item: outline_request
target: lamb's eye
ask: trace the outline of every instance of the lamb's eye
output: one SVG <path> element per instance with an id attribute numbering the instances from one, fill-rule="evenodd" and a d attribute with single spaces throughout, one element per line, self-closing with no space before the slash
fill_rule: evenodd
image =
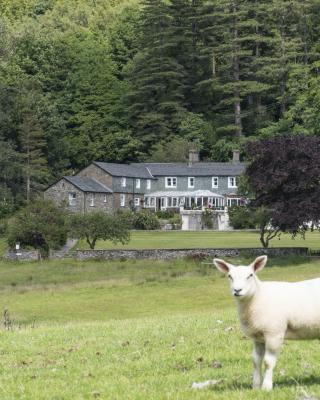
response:
<path id="1" fill-rule="evenodd" d="M 253 275 L 253 274 L 251 274 L 246 278 L 249 279 L 254 276 Z"/>
<path id="2" fill-rule="evenodd" d="M 230 280 L 233 280 L 232 276 L 229 274 L 228 277 Z"/>

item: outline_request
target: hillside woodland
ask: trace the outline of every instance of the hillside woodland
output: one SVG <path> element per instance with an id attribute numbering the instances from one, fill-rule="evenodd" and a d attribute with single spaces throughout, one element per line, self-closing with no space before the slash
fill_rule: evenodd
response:
<path id="1" fill-rule="evenodd" d="M 149 161 L 183 161 L 190 142 L 198 147 L 203 160 L 228 161 L 234 147 L 242 147 L 250 139 L 285 133 L 319 134 L 320 118 L 320 0 L 210 0 L 1 0 L 0 8 L 0 217 L 26 202 L 63 174 L 72 174 L 95 159 L 112 162 Z"/>

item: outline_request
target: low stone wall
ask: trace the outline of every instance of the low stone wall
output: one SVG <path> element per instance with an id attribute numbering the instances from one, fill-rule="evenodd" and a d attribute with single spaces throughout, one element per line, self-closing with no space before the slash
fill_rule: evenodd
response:
<path id="1" fill-rule="evenodd" d="M 78 250 L 74 251 L 76 259 L 81 260 L 96 258 L 108 260 L 119 259 L 146 259 L 169 260 L 179 258 L 192 258 L 197 259 L 219 257 L 234 257 L 242 255 L 258 256 L 259 255 L 266 254 L 272 256 L 286 256 L 290 255 L 303 256 L 308 256 L 308 248 L 302 247 L 281 247 L 265 249 L 261 248 L 244 248 L 214 249 L 210 248 L 198 249 L 157 249 L 135 250 Z"/>
<path id="2" fill-rule="evenodd" d="M 14 251 L 6 251 L 4 255 L 4 258 L 11 261 L 37 261 L 40 259 L 40 255 L 38 251 L 36 250 L 19 250 L 18 252 Z"/>

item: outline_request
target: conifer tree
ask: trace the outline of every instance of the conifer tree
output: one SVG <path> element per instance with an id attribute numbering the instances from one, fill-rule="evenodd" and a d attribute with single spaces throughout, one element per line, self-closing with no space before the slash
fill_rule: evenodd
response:
<path id="1" fill-rule="evenodd" d="M 230 0 L 231 1 L 214 0 L 216 1 L 204 4 L 201 11 L 200 28 L 205 48 L 203 60 L 211 68 L 206 71 L 206 75 L 198 85 L 199 90 L 211 91 L 212 101 L 213 117 L 218 127 L 219 134 L 240 138 L 247 130 L 243 120 L 251 115 L 257 104 L 261 104 L 261 96 L 270 89 L 270 84 L 263 81 L 257 72 L 265 57 L 263 44 L 271 40 L 261 34 L 261 23 L 258 19 L 265 6 L 265 2 Z"/>
<path id="2" fill-rule="evenodd" d="M 29 202 L 33 194 L 38 193 L 48 182 L 48 172 L 47 161 L 45 156 L 46 146 L 46 142 L 43 130 L 38 120 L 34 110 L 33 110 L 35 99 L 30 94 L 23 99 L 22 119 L 19 130 L 20 134 L 19 138 L 20 142 L 20 151 L 22 159 L 23 171 L 25 182 L 26 201 Z"/>
<path id="3" fill-rule="evenodd" d="M 158 0 L 145 0 L 141 18 L 143 22 L 142 31 L 141 50 L 134 59 L 128 77 L 132 88 L 129 92 L 127 98 L 129 105 L 130 120 L 135 132 L 135 136 L 141 140 L 142 147 L 146 152 L 152 144 L 168 138 L 176 133 L 185 110 L 185 104 L 184 97 L 186 72 L 174 53 L 178 46 L 176 40 L 172 33 L 181 27 L 177 26 L 173 27 L 173 19 L 170 14 L 168 5 Z"/>

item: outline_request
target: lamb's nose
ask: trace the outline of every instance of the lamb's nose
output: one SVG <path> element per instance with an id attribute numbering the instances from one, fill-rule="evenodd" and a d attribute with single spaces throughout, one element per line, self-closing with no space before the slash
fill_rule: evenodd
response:
<path id="1" fill-rule="evenodd" d="M 234 294 L 235 296 L 239 296 L 242 289 L 234 289 Z"/>

